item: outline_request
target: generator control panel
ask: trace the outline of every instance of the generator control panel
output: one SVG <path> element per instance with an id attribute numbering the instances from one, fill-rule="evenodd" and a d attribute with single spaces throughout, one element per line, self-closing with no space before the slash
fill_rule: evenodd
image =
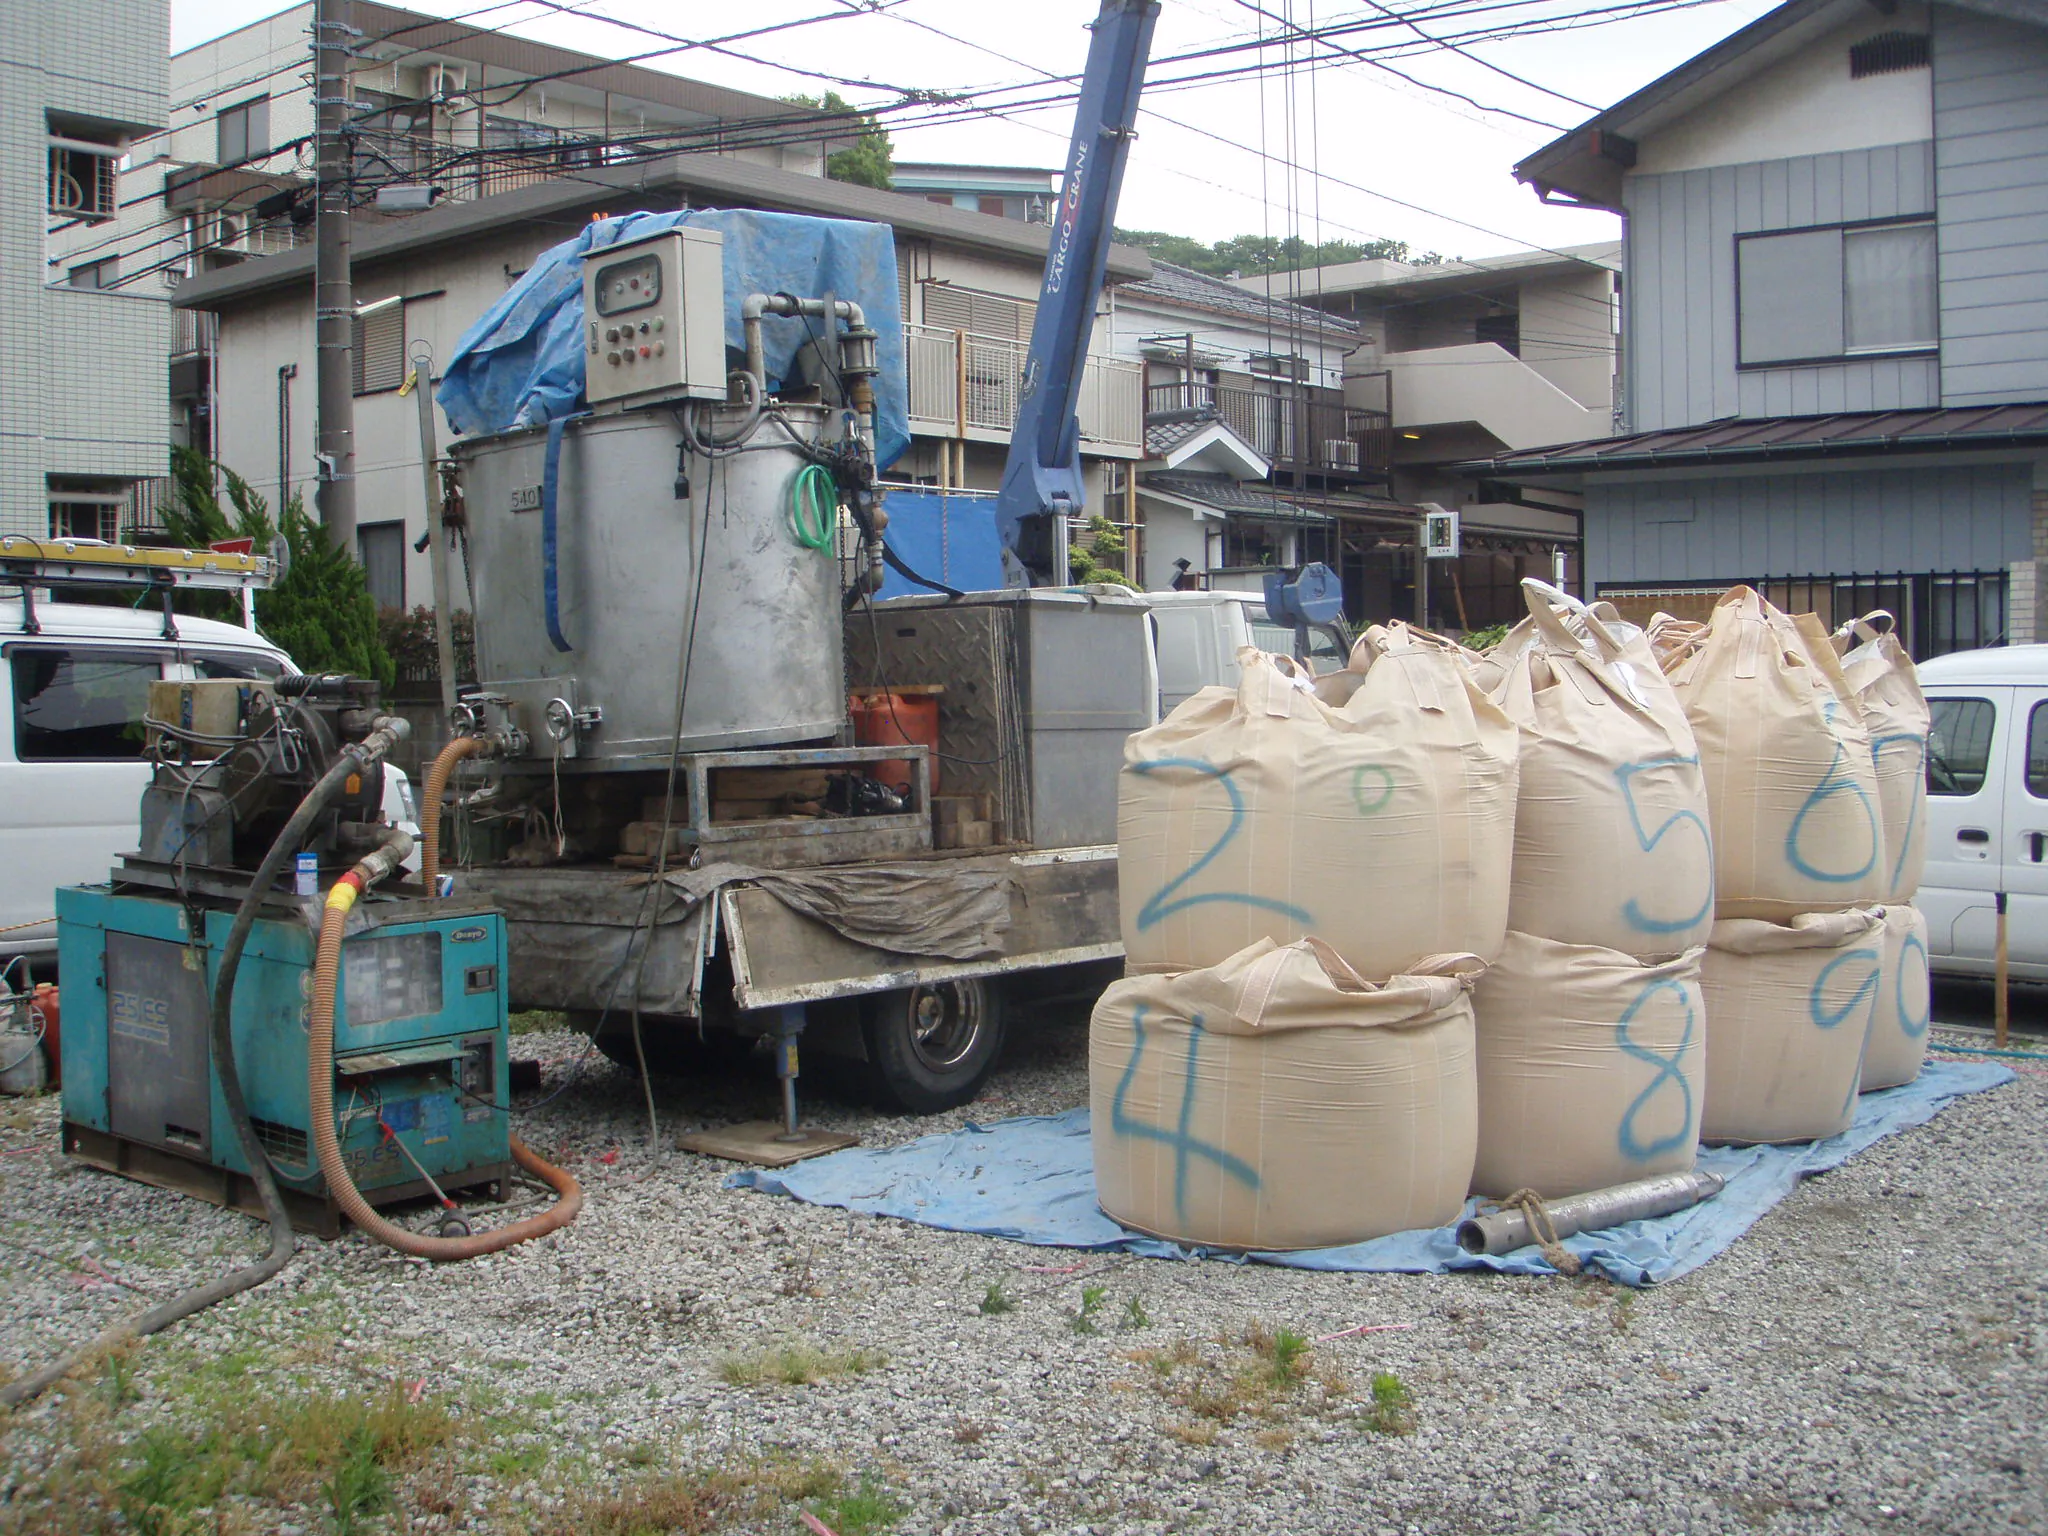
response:
<path id="1" fill-rule="evenodd" d="M 685 227 L 591 252 L 583 259 L 586 338 L 586 399 L 592 405 L 623 399 L 682 398 L 725 400 L 727 393 L 724 327 L 723 240 L 720 232 Z"/>

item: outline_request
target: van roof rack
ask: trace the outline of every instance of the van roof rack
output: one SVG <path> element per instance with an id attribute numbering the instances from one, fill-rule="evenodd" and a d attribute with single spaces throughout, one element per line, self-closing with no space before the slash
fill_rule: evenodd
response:
<path id="1" fill-rule="evenodd" d="M 250 595 L 273 585 L 276 578 L 275 562 L 266 557 L 229 551 L 118 545 L 84 539 L 39 539 L 18 535 L 0 535 L 0 585 L 19 585 L 25 606 L 24 631 L 30 635 L 41 633 L 34 606 L 33 588 L 38 585 L 145 586 L 162 592 L 166 639 L 178 637 L 170 597 L 179 588 L 241 591 L 246 621 Z"/>

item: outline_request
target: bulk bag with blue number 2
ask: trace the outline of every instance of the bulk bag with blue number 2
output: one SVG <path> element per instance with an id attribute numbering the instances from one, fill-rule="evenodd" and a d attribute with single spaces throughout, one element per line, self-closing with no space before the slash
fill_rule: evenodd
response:
<path id="1" fill-rule="evenodd" d="M 1446 1223 L 1460 1214 L 1471 1174 L 1477 1129 L 1471 981 L 1485 966 L 1473 955 L 1429 956 L 1383 983 L 1367 982 L 1328 945 L 1312 938 L 1283 947 L 1263 938 L 1215 966 L 1176 974 L 1131 976 L 1111 985 L 1094 1008 L 1090 1032 L 1091 1131 L 1098 1201 L 1111 1218 L 1138 1230 L 1185 1243 L 1262 1250 L 1327 1247 Z"/>
<path id="2" fill-rule="evenodd" d="M 1717 916 L 1782 919 L 1813 911 L 1843 910 L 1883 900 L 1889 870 L 1869 738 L 1858 708 L 1839 690 L 1833 653 L 1821 663 L 1792 619 L 1745 586 L 1723 594 L 1704 633 L 1690 635 L 1664 658 L 1665 670 L 1693 728 L 1706 780 L 1715 863 Z"/>
<path id="3" fill-rule="evenodd" d="M 1705 943 L 1714 918 L 1715 879 L 1706 787 L 1692 726 L 1639 629 L 1604 619 L 1594 610 L 1541 581 L 1522 582 L 1529 615 L 1488 654 L 1500 677 L 1489 693 L 1522 730 L 1509 929 L 1567 944 L 1595 946 L 1644 959 L 1666 958 Z"/>
<path id="4" fill-rule="evenodd" d="M 1127 743 L 1119 797 L 1119 882 L 1123 940 L 1131 971 L 1182 971 L 1219 963 L 1261 937 L 1285 943 L 1311 935 L 1327 941 L 1363 976 L 1399 975 L 1421 955 L 1451 952 L 1496 953 L 1505 931 L 1512 842 L 1517 740 L 1514 726 L 1479 690 L 1456 651 L 1398 625 L 1368 632 L 1353 654 L 1356 689 L 1341 707 L 1319 700 L 1296 665 L 1246 647 L 1237 688 L 1207 687 Z"/>
<path id="5" fill-rule="evenodd" d="M 1707 1022 L 1699 984 L 1703 946 L 1651 963 L 1611 948 L 1561 943 L 1510 929 L 1500 958 L 1479 982 L 1476 993 L 1480 1133 L 1472 1192 L 1497 1198 L 1526 1187 L 1555 1198 L 1694 1168 L 1707 1070 Z"/>
<path id="6" fill-rule="evenodd" d="M 1822 1139 L 1847 1130 L 1854 1116 L 1864 1054 L 1876 1010 L 1882 978 L 1883 913 L 1879 908 L 1798 915 L 1786 923 L 1738 918 L 1716 922 L 1700 972 L 1707 1024 L 1707 1076 L 1700 1138 L 1707 1143 L 1771 1143 Z"/>

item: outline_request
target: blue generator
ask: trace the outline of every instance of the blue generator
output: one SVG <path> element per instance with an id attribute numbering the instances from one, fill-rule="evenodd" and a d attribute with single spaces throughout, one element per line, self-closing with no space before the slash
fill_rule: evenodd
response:
<path id="1" fill-rule="evenodd" d="M 370 899 L 356 908 L 343 946 L 333 1063 L 335 1117 L 343 1156 L 364 1198 L 382 1204 L 503 1181 L 510 1174 L 505 925 L 496 911 L 451 901 Z M 261 1207 L 222 1095 L 209 1046 L 210 1001 L 233 910 L 116 884 L 62 889 L 55 894 L 64 995 L 62 1149 L 79 1161 L 258 1214 Z M 236 1063 L 255 1128 L 297 1227 L 336 1236 L 341 1220 L 315 1159 L 309 1110 L 308 1040 L 318 906 L 280 891 L 267 898 L 243 954 L 230 1013 Z"/>

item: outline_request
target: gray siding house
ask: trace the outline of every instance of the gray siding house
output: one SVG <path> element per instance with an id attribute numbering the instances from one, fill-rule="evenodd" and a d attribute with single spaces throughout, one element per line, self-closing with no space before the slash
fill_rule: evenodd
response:
<path id="1" fill-rule="evenodd" d="M 1792 0 L 1522 162 L 1515 173 L 1547 200 L 1611 209 L 1626 220 L 1618 437 L 1515 451 L 1462 466 L 1485 483 L 1578 490 L 1584 498 L 1585 588 L 1634 612 L 1700 612 L 1713 593 L 1737 579 L 1766 587 L 1777 600 L 1837 619 L 1876 605 L 1897 611 L 1917 654 L 2048 637 L 2037 561 L 2048 556 L 2048 0 L 1974 0 L 1877 6 L 1858 0 Z"/>

